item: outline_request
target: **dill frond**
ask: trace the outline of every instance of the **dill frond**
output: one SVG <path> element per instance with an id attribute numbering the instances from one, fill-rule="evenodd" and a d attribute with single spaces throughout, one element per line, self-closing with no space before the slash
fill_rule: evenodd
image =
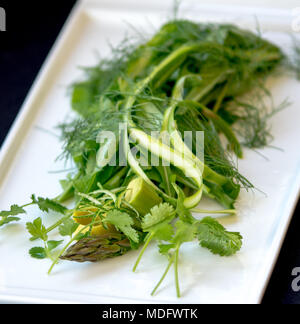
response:
<path id="1" fill-rule="evenodd" d="M 299 39 L 293 38 L 293 43 L 292 54 L 290 60 L 290 66 L 292 70 L 296 75 L 297 79 L 300 80 L 300 41 Z"/>
<path id="2" fill-rule="evenodd" d="M 254 149 L 263 148 L 261 147 L 269 146 L 273 139 L 271 131 L 270 119 L 275 115 L 290 105 L 290 104 L 287 98 L 278 105 L 274 105 L 273 99 L 271 95 L 262 94 L 261 91 L 256 90 L 250 97 L 235 101 L 233 105 L 230 109 L 238 120 L 235 128 L 237 133 L 241 136 L 243 145 L 249 148 Z"/>
<path id="3" fill-rule="evenodd" d="M 64 155 L 73 157 L 78 154 L 87 155 L 100 147 L 95 144 L 98 133 L 102 130 L 110 130 L 118 134 L 117 126 L 123 119 L 124 114 L 129 114 L 137 127 L 147 133 L 160 130 L 164 112 L 172 102 L 172 91 L 178 79 L 187 75 L 198 75 L 198 82 L 187 82 L 183 97 L 188 100 L 199 102 L 213 109 L 230 125 L 238 121 L 238 133 L 242 138 L 245 146 L 254 148 L 269 144 L 271 137 L 268 120 L 278 109 L 269 110 L 263 105 L 239 100 L 240 96 L 256 88 L 258 83 L 263 83 L 264 77 L 283 61 L 283 54 L 278 47 L 265 40 L 261 36 L 229 24 L 201 24 L 176 17 L 163 25 L 160 30 L 147 42 L 137 29 L 134 36 L 126 37 L 117 47 L 111 47 L 111 54 L 108 58 L 102 59 L 96 67 L 84 69 L 86 77 L 84 81 L 73 84 L 72 107 L 83 117 L 60 126 L 64 143 Z M 203 116 L 197 111 L 188 110 L 183 114 L 176 114 L 176 120 L 180 132 L 189 131 L 205 131 L 204 153 L 205 163 L 213 170 L 233 180 L 246 188 L 253 188 L 252 184 L 239 173 L 229 150 L 221 144 L 219 131 L 211 119 Z M 189 54 L 157 80 L 151 83 L 136 95 L 134 89 L 169 55 L 182 46 L 188 44 L 201 44 L 203 49 Z M 126 98 L 135 96 L 134 104 L 126 110 L 124 106 Z"/>

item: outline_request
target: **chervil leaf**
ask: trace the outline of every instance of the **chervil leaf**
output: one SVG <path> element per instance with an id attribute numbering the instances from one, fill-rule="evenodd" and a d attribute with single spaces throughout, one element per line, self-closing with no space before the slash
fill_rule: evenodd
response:
<path id="1" fill-rule="evenodd" d="M 59 232 L 61 236 L 69 236 L 71 237 L 78 227 L 80 225 L 76 223 L 70 218 L 65 220 L 64 220 L 63 224 L 59 226 Z"/>
<path id="2" fill-rule="evenodd" d="M 46 199 L 41 197 L 36 198 L 35 195 L 32 195 L 32 202 L 37 205 L 40 209 L 41 210 L 47 212 L 50 210 L 63 214 L 65 213 L 66 209 L 65 207 L 53 200 L 51 200 L 47 198 Z"/>
<path id="3" fill-rule="evenodd" d="M 157 205 L 152 208 L 150 212 L 146 215 L 145 216 L 142 222 L 142 227 L 144 231 L 147 231 L 147 229 L 164 221 L 171 217 L 174 212 L 173 208 L 170 204 L 166 203 L 162 203 L 159 205 Z"/>
<path id="4" fill-rule="evenodd" d="M 132 226 L 134 223 L 133 218 L 132 220 L 131 216 L 124 212 L 114 209 L 116 210 L 109 211 L 106 216 L 105 221 L 113 225 L 126 235 L 126 236 L 134 242 L 138 243 L 139 241 L 139 237 L 138 233 Z"/>
<path id="5" fill-rule="evenodd" d="M 45 259 L 47 256 L 45 249 L 41 247 L 34 247 L 29 250 L 29 255 L 30 253 L 31 257 L 38 259 Z"/>
<path id="6" fill-rule="evenodd" d="M 31 223 L 32 222 L 27 222 L 26 225 L 26 227 L 28 231 L 32 236 L 32 237 L 30 240 L 40 239 L 44 241 L 47 241 L 48 238 L 46 229 L 42 222 L 41 218 L 37 218 Z"/>
<path id="7" fill-rule="evenodd" d="M 235 232 L 229 232 L 219 223 L 214 219 L 210 217 L 205 217 L 198 225 L 197 235 L 201 246 L 209 249 L 212 253 L 217 254 L 221 256 L 230 256 L 234 254 L 239 251 L 242 245 L 242 237 L 239 233 Z"/>

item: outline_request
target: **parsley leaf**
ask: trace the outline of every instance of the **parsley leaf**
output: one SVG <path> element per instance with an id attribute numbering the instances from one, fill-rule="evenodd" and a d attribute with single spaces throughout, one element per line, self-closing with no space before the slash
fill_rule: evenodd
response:
<path id="1" fill-rule="evenodd" d="M 31 223 L 32 222 L 28 222 L 26 223 L 26 227 L 28 231 L 32 236 L 30 240 L 33 240 L 40 239 L 46 242 L 48 239 L 47 232 L 45 227 L 42 223 L 42 222 L 41 218 L 37 218 Z"/>
<path id="2" fill-rule="evenodd" d="M 113 225 L 126 235 L 129 239 L 136 243 L 139 243 L 139 237 L 138 232 L 131 226 L 135 224 L 131 216 L 124 212 L 118 211 L 120 210 L 115 209 L 108 212 L 105 221 Z"/>
<path id="3" fill-rule="evenodd" d="M 59 213 L 64 214 L 67 209 L 65 207 L 53 200 L 51 200 L 47 198 L 46 199 L 41 197 L 36 198 L 35 195 L 32 195 L 31 200 L 32 198 L 32 203 L 36 204 L 39 208 L 41 211 L 48 212 L 51 210 Z"/>
<path id="4" fill-rule="evenodd" d="M 234 232 L 229 232 L 219 223 L 214 219 L 210 217 L 206 217 L 199 222 L 198 226 L 197 235 L 201 246 L 209 249 L 213 254 L 217 254 L 221 256 L 230 256 L 234 254 L 239 251 L 242 245 L 242 237 L 240 233 Z"/>

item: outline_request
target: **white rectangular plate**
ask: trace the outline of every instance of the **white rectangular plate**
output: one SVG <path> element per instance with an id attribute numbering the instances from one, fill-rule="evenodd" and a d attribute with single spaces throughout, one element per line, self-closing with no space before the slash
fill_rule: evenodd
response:
<path id="1" fill-rule="evenodd" d="M 47 276 L 49 261 L 41 261 L 30 258 L 27 252 L 33 245 L 24 229 L 25 222 L 37 216 L 39 212 L 33 207 L 19 224 L 10 225 L 0 230 L 0 302 L 80 302 L 107 303 L 256 303 L 260 301 L 280 248 L 298 197 L 300 185 L 300 153 L 298 148 L 300 111 L 298 106 L 300 95 L 298 82 L 289 77 L 281 77 L 269 83 L 276 104 L 289 97 L 293 103 L 290 107 L 273 118 L 272 129 L 275 139 L 272 144 L 285 151 L 268 148 L 261 151 L 269 160 L 265 159 L 255 152 L 246 150 L 244 159 L 239 162 L 240 171 L 268 196 L 257 192 L 242 192 L 238 204 L 239 216 L 222 218 L 221 222 L 230 230 L 239 231 L 244 235 L 244 245 L 240 253 L 230 258 L 220 258 L 199 247 L 196 242 L 182 247 L 179 266 L 182 298 L 176 298 L 172 271 L 155 297 L 150 297 L 150 292 L 160 277 L 166 265 L 166 261 L 153 245 L 147 252 L 136 274 L 131 271 L 138 252 L 131 252 L 124 256 L 96 264 L 80 264 L 65 262 L 58 265 L 51 276 Z M 56 137 L 42 131 L 41 128 L 51 130 L 69 114 L 70 108 L 66 87 L 83 74 L 77 67 L 97 64 L 97 53 L 104 57 L 110 52 L 106 42 L 117 43 L 122 39 L 129 23 L 144 32 L 152 32 L 170 16 L 171 1 L 153 1 L 149 2 L 121 0 L 117 1 L 90 1 L 76 8 L 50 54 L 29 95 L 15 124 L 2 148 L 0 158 L 0 211 L 15 203 L 26 203 L 32 193 L 53 197 L 60 192 L 59 180 L 65 175 L 48 172 L 66 168 L 62 161 L 54 161 L 61 151 L 61 144 Z M 184 1 L 181 16 L 200 21 L 230 22 L 255 30 L 257 17 L 265 37 L 284 47 L 289 46 L 291 17 L 288 12 L 277 10 L 250 9 L 224 6 L 218 7 L 198 5 L 199 1 Z M 55 221 L 57 216 L 47 216 L 46 220 L 49 224 Z"/>

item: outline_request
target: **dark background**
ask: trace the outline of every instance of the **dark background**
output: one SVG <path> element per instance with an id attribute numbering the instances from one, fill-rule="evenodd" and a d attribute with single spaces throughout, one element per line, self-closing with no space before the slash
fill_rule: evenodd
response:
<path id="1" fill-rule="evenodd" d="M 0 6 L 6 10 L 7 28 L 7 32 L 0 32 L 0 145 L 1 145 L 11 126 L 40 68 L 72 8 L 75 2 L 69 0 L 53 1 L 0 1 Z M 294 267 L 300 267 L 300 241 L 299 237 L 300 221 L 297 215 L 300 210 L 300 203 L 299 203 L 293 218 L 282 249 L 264 298 L 263 304 L 271 303 L 282 304 L 300 304 L 300 293 L 293 292 L 291 288 L 291 283 L 293 279 L 291 272 Z"/>

